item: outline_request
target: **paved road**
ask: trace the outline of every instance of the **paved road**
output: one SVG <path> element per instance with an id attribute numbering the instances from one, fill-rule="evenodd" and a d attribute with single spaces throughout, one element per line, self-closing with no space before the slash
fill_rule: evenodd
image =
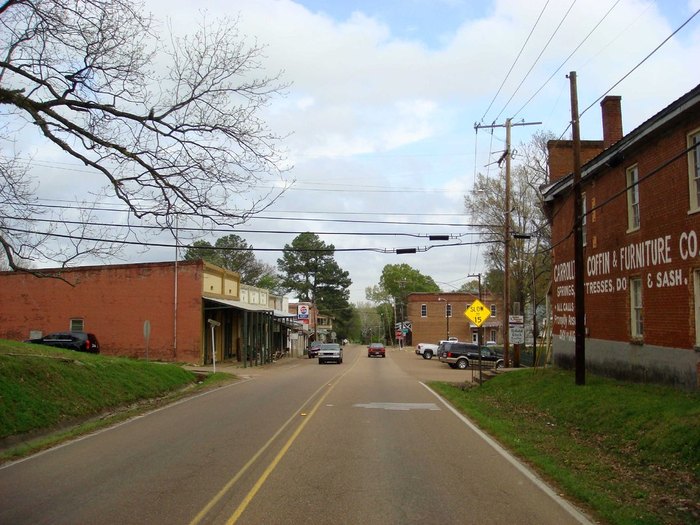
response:
<path id="1" fill-rule="evenodd" d="M 348 346 L 343 365 L 317 365 L 316 360 L 300 359 L 283 366 L 244 370 L 249 376 L 240 382 L 173 405 L 121 425 L 0 469 L 0 524 L 88 524 L 92 523 L 207 524 L 456 523 L 499 523 L 548 524 L 585 523 L 585 518 L 554 495 L 490 444 L 419 381 L 426 374 L 471 374 L 418 358 L 409 352 L 390 351 L 386 359 L 368 359 L 363 347 Z"/>

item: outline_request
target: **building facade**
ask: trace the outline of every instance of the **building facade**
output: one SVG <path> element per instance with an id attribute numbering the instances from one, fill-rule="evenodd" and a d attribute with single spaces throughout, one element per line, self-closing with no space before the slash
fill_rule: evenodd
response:
<path id="1" fill-rule="evenodd" d="M 333 318 L 327 315 L 321 314 L 313 302 L 298 302 L 288 304 L 288 310 L 300 328 L 299 334 L 297 338 L 302 340 L 293 345 L 293 346 L 303 353 L 311 342 L 315 341 L 328 342 L 335 342 L 335 333 L 333 330 Z"/>
<path id="2" fill-rule="evenodd" d="M 607 97 L 602 101 L 603 141 L 585 142 L 582 149 L 581 189 L 584 215 L 582 224 L 584 251 L 585 351 L 587 369 L 620 378 L 666 383 L 697 389 L 700 376 L 700 179 L 700 90 L 699 86 L 665 108 L 627 135 L 623 135 L 620 97 Z M 550 141 L 549 146 L 550 185 L 542 189 L 552 226 L 553 280 L 551 290 L 553 353 L 554 361 L 562 366 L 573 366 L 575 326 L 575 272 L 574 268 L 572 146 L 571 141 Z"/>
<path id="3" fill-rule="evenodd" d="M 285 348 L 289 339 L 289 332 L 296 329 L 289 321 L 289 314 L 269 306 L 268 291 L 242 286 L 238 274 L 199 260 L 188 261 L 95 266 L 40 270 L 28 272 L 0 272 L 0 338 L 22 340 L 54 332 L 76 330 L 95 333 L 100 341 L 101 354 L 197 364 L 208 364 L 217 361 L 235 360 L 250 365 L 268 362 L 276 350 Z"/>
<path id="4" fill-rule="evenodd" d="M 464 314 L 468 306 L 480 297 L 474 294 L 457 292 L 447 293 L 410 293 L 407 298 L 407 317 L 411 324 L 412 340 L 413 345 L 421 343 L 434 343 L 456 336 L 460 341 L 477 342 L 478 328 L 470 322 Z M 483 330 L 483 341 L 495 341 L 498 345 L 503 343 L 502 319 L 503 309 L 502 299 L 489 292 L 482 293 L 481 301 L 489 310 L 491 315 L 482 326 Z"/>

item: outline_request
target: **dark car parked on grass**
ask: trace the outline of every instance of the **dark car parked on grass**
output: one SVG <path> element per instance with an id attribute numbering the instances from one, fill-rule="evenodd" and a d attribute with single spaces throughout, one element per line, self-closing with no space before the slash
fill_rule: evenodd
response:
<path id="1" fill-rule="evenodd" d="M 368 347 L 368 357 L 373 357 L 377 356 L 380 357 L 385 358 L 385 348 L 383 344 L 379 343 L 371 343 Z"/>
<path id="2" fill-rule="evenodd" d="M 503 367 L 504 363 L 502 356 L 491 348 L 487 347 L 482 347 L 480 353 L 478 345 L 472 343 L 450 342 L 445 342 L 440 345 L 438 349 L 439 361 L 446 363 L 453 368 L 465 369 L 471 366 L 479 366 L 479 354 L 481 354 L 481 365 L 499 368 Z"/>
<path id="3" fill-rule="evenodd" d="M 99 343 L 95 335 L 91 333 L 74 331 L 70 332 L 58 332 L 49 334 L 40 338 L 27 340 L 24 342 L 35 344 L 39 344 L 66 349 L 85 352 L 95 353 L 99 353 L 100 349 Z"/>

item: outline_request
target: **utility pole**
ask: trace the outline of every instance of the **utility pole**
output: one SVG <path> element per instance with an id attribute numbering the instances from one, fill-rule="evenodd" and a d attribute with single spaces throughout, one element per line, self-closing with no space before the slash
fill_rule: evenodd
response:
<path id="1" fill-rule="evenodd" d="M 485 125 L 475 124 L 475 129 L 486 128 L 506 127 L 506 148 L 504 153 L 499 162 L 505 159 L 505 206 L 504 229 L 504 285 L 503 289 L 504 311 L 503 315 L 504 331 L 504 365 L 507 369 L 510 365 L 509 352 L 509 330 L 510 304 L 510 248 L 509 250 L 511 231 L 510 177 L 511 165 L 511 126 L 541 125 L 541 122 L 522 122 L 513 124 L 512 119 L 508 118 L 504 124 L 497 124 Z"/>
<path id="2" fill-rule="evenodd" d="M 586 381 L 585 372 L 585 313 L 584 290 L 582 210 L 581 179 L 581 152 L 576 75 L 575 71 L 569 73 L 571 100 L 572 135 L 573 147 L 573 187 L 574 205 L 573 217 L 574 239 L 574 266 L 575 318 L 575 384 L 584 386 Z"/>

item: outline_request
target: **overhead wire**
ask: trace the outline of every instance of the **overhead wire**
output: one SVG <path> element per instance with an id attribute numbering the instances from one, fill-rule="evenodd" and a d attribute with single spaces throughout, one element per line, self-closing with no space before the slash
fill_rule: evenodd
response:
<path id="1" fill-rule="evenodd" d="M 645 176 L 639 177 L 637 181 L 626 186 L 609 196 L 603 201 L 587 210 L 581 217 L 586 217 L 592 214 L 596 211 L 610 204 L 616 199 L 626 194 L 629 190 L 656 175 L 660 173 L 669 166 L 680 159 L 687 156 L 688 153 L 695 149 L 700 148 L 700 143 L 696 143 L 684 149 L 648 172 Z M 548 252 L 565 242 L 574 234 L 574 227 L 561 239 L 550 244 L 543 252 Z M 554 212 L 553 216 L 557 215 L 565 208 L 561 207 Z M 567 195 L 573 193 L 573 188 L 569 188 Z"/>
<path id="2" fill-rule="evenodd" d="M 682 29 L 696 16 L 700 13 L 700 9 L 698 9 L 682 24 L 667 37 L 644 58 L 621 78 L 580 113 L 579 117 L 585 114 L 589 110 L 598 102 L 628 77 L 643 64 L 674 36 Z"/>
<path id="3" fill-rule="evenodd" d="M 694 18 L 700 13 L 700 9 L 698 9 L 648 54 L 601 95 L 595 99 L 592 103 L 579 113 L 578 118 L 582 116 L 604 97 L 608 94 L 628 77 L 657 52 L 674 36 L 690 22 Z M 561 140 L 564 135 L 571 127 L 571 123 L 570 121 L 557 140 Z"/>
<path id="4" fill-rule="evenodd" d="M 490 110 L 505 84 L 522 54 L 539 23 L 549 3 L 549 0 L 546 1 L 540 12 L 525 41 L 522 45 L 518 53 L 510 67 L 496 93 L 484 113 L 480 121 L 483 123 L 484 119 Z"/>
<path id="5" fill-rule="evenodd" d="M 577 0 L 573 0 L 571 4 L 566 12 L 538 55 L 533 63 L 520 82 L 511 96 L 493 121 L 498 121 L 498 120 L 520 89 L 550 44 L 569 15 Z"/>
<path id="6" fill-rule="evenodd" d="M 571 58 L 591 36 L 605 20 L 619 3 L 622 0 L 616 0 L 615 2 L 589 32 L 584 38 L 545 81 L 532 95 L 523 105 L 523 106 L 514 113 L 511 118 L 514 118 L 522 112 L 530 103 L 554 77 Z"/>
<path id="7" fill-rule="evenodd" d="M 36 222 L 80 226 L 88 226 L 114 228 L 123 228 L 131 230 L 156 230 L 160 231 L 173 230 L 180 232 L 211 233 L 245 233 L 268 234 L 294 234 L 313 233 L 317 235 L 360 236 L 402 236 L 418 238 L 427 238 L 435 234 L 423 233 L 391 232 L 352 232 L 342 231 L 276 230 L 243 229 L 237 228 L 209 228 L 177 227 L 167 228 L 157 225 L 122 224 L 88 221 L 46 219 L 36 218 L 27 219 L 22 217 L 6 216 L 0 215 L 0 219 L 5 219 L 30 222 Z M 478 232 L 465 232 L 457 234 L 448 234 L 452 238 L 460 238 L 469 235 L 478 235 Z M 488 227 L 494 225 L 478 225 L 478 227 Z"/>
<path id="8" fill-rule="evenodd" d="M 256 214 L 251 216 L 246 220 L 266 220 L 285 221 L 322 222 L 356 224 L 384 224 L 418 226 L 468 227 L 477 225 L 467 223 L 418 221 L 382 221 L 351 219 L 327 219 L 308 217 L 296 217 L 278 216 L 260 215 Z M 110 212 L 126 213 L 128 210 L 124 208 L 92 207 L 80 207 L 65 205 L 58 205 L 38 204 L 35 206 L 52 209 L 59 209 Z M 228 220 L 236 219 L 236 217 L 229 217 L 222 215 L 208 217 L 216 221 L 224 222 Z"/>
<path id="9" fill-rule="evenodd" d="M 302 252 L 355 252 L 402 253 L 406 248 L 374 248 L 366 247 L 314 249 L 304 249 L 292 247 L 273 248 L 233 247 L 200 246 L 196 245 L 161 243 L 142 241 L 132 241 L 124 239 L 107 239 L 103 237 L 98 238 L 80 235 L 64 234 L 53 232 L 42 232 L 10 227 L 5 227 L 5 231 L 12 231 L 26 234 L 52 238 L 62 238 L 80 242 L 86 241 L 90 242 L 127 245 L 134 245 L 144 247 L 152 247 L 176 249 L 195 249 L 231 251 L 285 252 L 283 251 Z M 434 248 L 475 245 L 491 243 L 496 241 L 472 241 L 452 243 L 438 244 L 421 247 L 410 248 L 411 252 L 403 252 L 408 253 L 426 252 Z"/>

